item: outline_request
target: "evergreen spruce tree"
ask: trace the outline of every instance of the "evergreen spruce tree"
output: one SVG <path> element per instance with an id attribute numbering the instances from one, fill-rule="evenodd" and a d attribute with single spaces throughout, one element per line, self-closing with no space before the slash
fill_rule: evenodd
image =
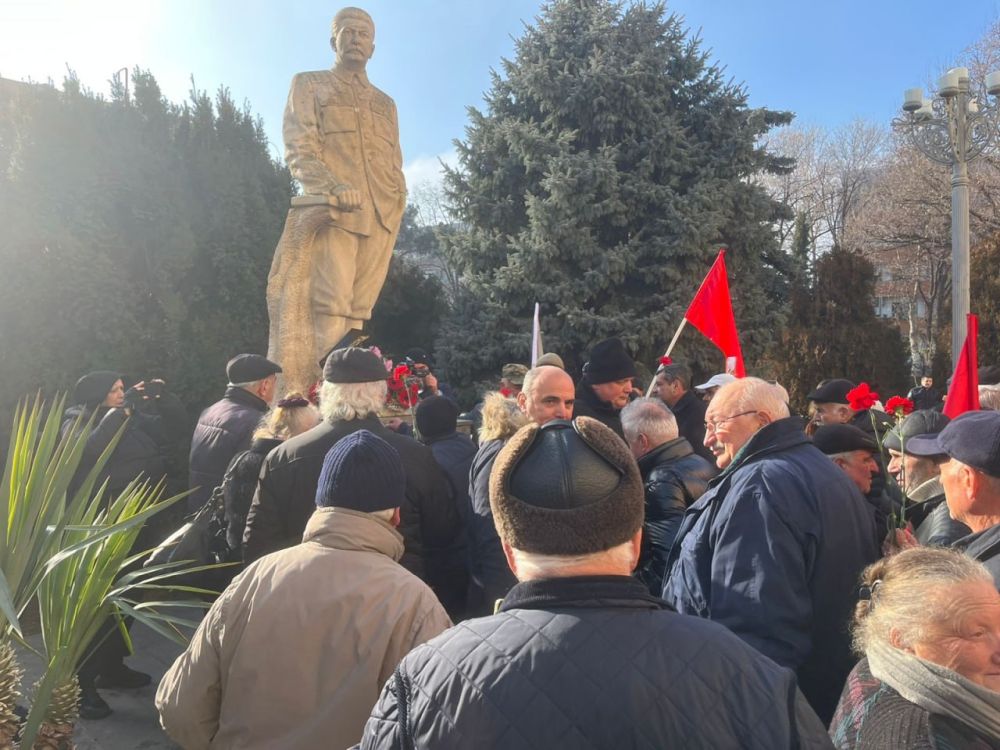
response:
<path id="1" fill-rule="evenodd" d="M 649 364 L 661 354 L 721 244 L 725 244 L 737 321 L 750 370 L 784 321 L 788 261 L 778 247 L 770 226 L 787 211 L 754 182 L 755 174 L 789 168 L 789 161 L 770 157 L 757 142 L 771 127 L 791 121 L 788 113 L 748 108 L 746 89 L 728 79 L 662 3 L 625 5 L 607 0 L 551 0 L 517 42 L 514 60 L 503 60 L 503 74 L 494 74 L 484 113 L 472 107 L 465 140 L 456 142 L 461 163 L 446 175 L 446 188 L 459 225 L 448 237 L 450 255 L 460 264 L 468 290 L 443 326 L 437 350 L 452 382 L 467 382 L 496 373 L 503 362 L 527 360 L 534 302 L 541 302 L 546 349 L 560 353 L 572 370 L 580 366 L 591 343 L 618 334 L 639 358 Z M 679 353 L 715 372 L 723 366 L 718 352 L 693 332 L 683 338 Z"/>

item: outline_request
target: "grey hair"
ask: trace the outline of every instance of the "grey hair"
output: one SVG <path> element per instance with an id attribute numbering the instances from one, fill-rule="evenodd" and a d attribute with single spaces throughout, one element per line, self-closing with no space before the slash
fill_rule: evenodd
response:
<path id="1" fill-rule="evenodd" d="M 359 383 L 332 383 L 324 381 L 320 391 L 320 412 L 324 420 L 329 422 L 359 419 L 378 414 L 385 404 L 387 385 L 383 379 L 378 381 Z"/>
<path id="2" fill-rule="evenodd" d="M 853 626 L 854 647 L 860 655 L 876 643 L 905 648 L 926 641 L 934 626 L 952 617 L 948 595 L 954 585 L 976 582 L 993 583 L 992 575 L 981 563 L 956 550 L 934 547 L 915 547 L 882 559 L 864 570 L 861 577 L 861 599 L 856 608 Z"/>
<path id="3" fill-rule="evenodd" d="M 238 383 L 228 383 L 226 387 L 236 387 L 248 390 L 255 390 L 265 381 L 274 376 L 270 374 L 269 376 L 253 381 Z"/>
<path id="4" fill-rule="evenodd" d="M 767 413 L 775 420 L 789 417 L 790 413 L 787 401 L 787 392 L 782 386 L 773 384 L 757 377 L 746 377 L 722 387 L 715 397 L 729 390 L 739 390 L 735 406 L 737 412 L 756 410 Z"/>
<path id="5" fill-rule="evenodd" d="M 574 556 L 546 555 L 512 548 L 512 554 L 517 564 L 519 581 L 541 578 L 573 577 L 580 568 L 599 565 L 622 570 L 631 569 L 633 549 L 630 540 L 621 544 L 599 552 Z"/>
<path id="6" fill-rule="evenodd" d="M 679 436 L 679 431 L 675 416 L 665 404 L 658 398 L 644 397 L 635 400 L 625 406 L 620 413 L 622 427 L 627 440 L 631 442 L 640 434 L 645 434 L 652 445 L 660 445 Z"/>
<path id="7" fill-rule="evenodd" d="M 979 388 L 979 393 L 980 409 L 985 410 L 1000 411 L 1000 387 L 996 386 L 985 386 L 981 385 Z"/>

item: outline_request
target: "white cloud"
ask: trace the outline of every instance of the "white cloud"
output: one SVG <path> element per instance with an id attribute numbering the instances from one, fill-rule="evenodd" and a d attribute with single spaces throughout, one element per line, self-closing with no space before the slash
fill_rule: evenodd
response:
<path id="1" fill-rule="evenodd" d="M 445 152 L 434 156 L 421 155 L 404 165 L 403 169 L 408 189 L 411 193 L 418 188 L 422 190 L 439 191 L 443 180 L 442 161 L 450 167 L 458 166 L 458 155 L 454 147 Z"/>

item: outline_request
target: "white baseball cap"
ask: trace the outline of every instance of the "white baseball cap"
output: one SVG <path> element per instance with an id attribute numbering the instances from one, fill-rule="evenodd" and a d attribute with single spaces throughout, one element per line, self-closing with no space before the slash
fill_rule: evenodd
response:
<path id="1" fill-rule="evenodd" d="M 723 373 L 714 375 L 705 383 L 695 386 L 695 389 L 700 391 L 722 386 L 735 381 L 737 378 L 731 374 Z"/>

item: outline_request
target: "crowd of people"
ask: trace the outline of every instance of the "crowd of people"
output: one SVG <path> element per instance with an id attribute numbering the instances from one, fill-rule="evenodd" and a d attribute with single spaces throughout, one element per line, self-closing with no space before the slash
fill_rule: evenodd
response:
<path id="1" fill-rule="evenodd" d="M 464 415 L 425 352 L 410 352 L 417 401 L 410 420 L 386 409 L 391 373 L 377 351 L 351 346 L 330 352 L 315 392 L 277 396 L 281 365 L 247 353 L 229 361 L 225 395 L 200 414 L 189 448 L 190 509 L 223 497 L 228 547 L 242 566 L 160 684 L 155 699 L 165 731 L 184 748 L 705 747 L 1000 748 L 1000 412 L 990 410 L 1000 371 L 982 368 L 983 408 L 950 419 L 941 412 L 943 396 L 926 377 L 895 414 L 853 398 L 860 384 L 836 377 L 808 392 L 809 413 L 794 415 L 786 389 L 774 382 L 719 373 L 698 384 L 688 365 L 664 359 L 646 397 L 637 388 L 638 368 L 619 339 L 595 343 L 576 382 L 553 352 L 534 365 L 505 364 L 492 391 Z M 177 423 L 174 401 L 160 380 L 125 388 L 122 376 L 105 371 L 80 378 L 65 429 L 92 417 L 88 455 L 99 456 L 114 433 L 125 429 L 105 469 L 113 488 L 139 475 L 163 475 L 164 428 Z M 112 632 L 81 668 L 81 715 L 97 719 L 111 712 L 96 688 L 148 685 L 149 677 L 124 666 L 124 642 Z"/>

